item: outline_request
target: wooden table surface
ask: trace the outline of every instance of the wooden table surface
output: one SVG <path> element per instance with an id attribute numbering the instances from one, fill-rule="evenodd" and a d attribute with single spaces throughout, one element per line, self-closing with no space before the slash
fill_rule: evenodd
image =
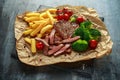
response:
<path id="1" fill-rule="evenodd" d="M 120 0 L 0 0 L 0 80 L 120 80 L 120 30 Z M 60 5 L 64 5 L 62 4 L 67 4 L 79 6 L 79 5 L 83 5 L 89 7 L 95 8 L 101 17 L 104 17 L 104 21 L 110 34 L 114 44 L 112 49 L 112 53 L 108 56 L 106 56 L 102 58 L 96 60 L 96 59 L 91 62 L 91 65 L 87 66 L 86 65 L 82 65 L 82 67 L 72 68 L 65 68 L 58 66 L 54 65 L 42 67 L 31 67 L 21 63 L 20 61 L 11 56 L 11 54 L 16 54 L 15 46 L 14 29 L 14 24 L 15 16 L 25 11 L 31 11 L 39 9 L 44 8 L 47 6 L 52 6 L 52 7 Z"/>

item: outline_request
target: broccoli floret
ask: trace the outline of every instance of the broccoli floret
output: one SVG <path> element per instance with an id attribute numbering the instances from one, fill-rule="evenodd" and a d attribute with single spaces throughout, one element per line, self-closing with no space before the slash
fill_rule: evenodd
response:
<path id="1" fill-rule="evenodd" d="M 80 36 L 81 37 L 81 39 L 84 39 L 88 41 L 89 39 L 86 39 L 87 38 L 87 36 L 90 36 L 89 30 L 91 28 L 92 24 L 90 21 L 85 21 L 85 22 L 83 22 L 80 24 L 80 27 L 76 29 L 73 35 Z M 90 37 L 88 37 L 88 38 L 90 38 Z M 87 35 L 87 36 L 84 36 Z M 88 32 L 86 33 L 86 32 Z M 84 34 L 86 34 L 84 35 Z"/>
<path id="2" fill-rule="evenodd" d="M 81 23 L 80 26 L 81 27 L 89 29 L 92 27 L 92 22 L 87 20 L 87 21 Z"/>
<path id="3" fill-rule="evenodd" d="M 74 34 L 72 35 L 75 36 L 80 36 L 81 39 L 84 40 L 88 41 L 93 38 L 91 37 L 90 32 L 87 28 L 80 27 L 76 29 Z"/>
<path id="4" fill-rule="evenodd" d="M 81 39 L 83 39 L 84 32 L 84 28 L 80 27 L 76 29 L 73 35 L 80 36 Z"/>
<path id="5" fill-rule="evenodd" d="M 93 37 L 91 35 L 89 30 L 88 29 L 84 29 L 83 41 L 84 40 L 85 40 L 89 42 L 89 40 L 93 39 Z"/>
<path id="6" fill-rule="evenodd" d="M 98 40 L 101 35 L 100 31 L 96 29 L 91 29 L 89 30 L 91 35 L 92 35 L 93 39 Z"/>
<path id="7" fill-rule="evenodd" d="M 90 29 L 90 32 L 92 36 L 101 36 L 100 30 L 99 32 L 97 29 Z"/>
<path id="8" fill-rule="evenodd" d="M 73 50 L 78 52 L 87 50 L 88 46 L 88 42 L 86 40 L 82 40 L 80 39 L 72 43 L 72 48 Z"/>

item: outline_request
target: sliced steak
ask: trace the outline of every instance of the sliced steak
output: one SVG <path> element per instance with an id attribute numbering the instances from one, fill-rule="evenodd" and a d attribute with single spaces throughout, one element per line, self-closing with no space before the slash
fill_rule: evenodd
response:
<path id="1" fill-rule="evenodd" d="M 71 50 L 73 49 L 69 48 L 64 52 L 67 53 L 71 53 L 73 51 Z"/>
<path id="2" fill-rule="evenodd" d="M 48 53 L 49 47 L 45 45 L 43 51 L 44 54 L 47 55 L 48 55 Z M 49 42 L 49 38 L 48 34 L 45 38 L 45 40 L 48 44 Z"/>
<path id="3" fill-rule="evenodd" d="M 56 35 L 55 36 L 55 41 L 61 41 L 62 39 L 60 36 Z"/>
<path id="4" fill-rule="evenodd" d="M 70 44 L 65 44 L 65 46 L 60 49 L 60 50 L 55 53 L 54 52 L 54 56 L 57 56 L 61 54 L 67 50 L 70 46 Z"/>
<path id="5" fill-rule="evenodd" d="M 71 37 L 75 29 L 79 27 L 79 25 L 75 23 L 72 23 L 68 21 L 60 20 L 62 21 L 56 22 L 54 25 L 54 29 L 55 27 L 56 32 L 58 32 L 63 39 L 66 39 Z"/>
<path id="6" fill-rule="evenodd" d="M 77 36 L 75 37 L 66 39 L 61 42 L 64 43 L 70 43 L 75 41 L 81 38 L 79 37 L 81 36 Z"/>
<path id="7" fill-rule="evenodd" d="M 38 38 L 36 37 L 35 39 L 42 42 L 47 46 L 49 46 L 48 41 L 47 43 L 44 39 Z"/>
<path id="8" fill-rule="evenodd" d="M 55 29 L 53 29 L 50 34 L 49 39 L 50 37 L 50 44 L 54 44 L 54 43 L 55 31 L 56 33 Z"/>
<path id="9" fill-rule="evenodd" d="M 57 45 L 59 46 L 55 46 L 52 48 L 53 49 L 48 51 L 48 55 L 52 55 L 53 54 L 63 47 L 65 45 L 62 44 Z"/>
<path id="10" fill-rule="evenodd" d="M 76 36 L 76 37 L 65 39 L 61 41 L 55 41 L 55 44 L 67 43 L 71 43 L 81 38 L 79 37 L 81 36 Z"/>

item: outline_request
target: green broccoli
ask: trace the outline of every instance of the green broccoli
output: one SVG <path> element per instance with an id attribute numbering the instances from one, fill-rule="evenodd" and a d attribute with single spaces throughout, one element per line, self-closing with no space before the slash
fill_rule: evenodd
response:
<path id="1" fill-rule="evenodd" d="M 80 36 L 81 39 L 83 39 L 84 32 L 84 28 L 80 27 L 76 29 L 73 35 Z"/>
<path id="2" fill-rule="evenodd" d="M 78 51 L 83 51 L 87 50 L 88 46 L 88 42 L 86 40 L 82 40 L 80 39 L 72 43 L 72 49 L 75 51 L 80 52 Z"/>
<path id="3" fill-rule="evenodd" d="M 88 29 L 89 30 L 90 27 L 91 29 L 92 23 L 90 21 L 86 21 L 81 23 L 79 28 L 76 29 L 73 35 L 80 36 L 81 38 L 82 40 L 84 36 L 85 31 L 86 32 L 89 33 Z"/>
<path id="4" fill-rule="evenodd" d="M 94 38 L 92 37 L 89 30 L 88 29 L 84 29 L 83 32 L 84 32 L 83 39 L 84 40 L 88 41 L 89 43 L 89 39 L 90 40 Z"/>
<path id="5" fill-rule="evenodd" d="M 92 27 L 92 22 L 88 20 L 86 21 L 81 23 L 80 26 L 81 27 L 89 29 Z"/>
<path id="6" fill-rule="evenodd" d="M 96 29 L 91 29 L 89 30 L 91 35 L 93 38 L 93 39 L 98 40 L 101 35 L 100 31 Z"/>
<path id="7" fill-rule="evenodd" d="M 88 41 L 93 38 L 91 37 L 90 32 L 87 28 L 86 28 L 80 27 L 76 29 L 73 35 L 74 36 L 80 36 L 81 39 L 84 40 Z"/>

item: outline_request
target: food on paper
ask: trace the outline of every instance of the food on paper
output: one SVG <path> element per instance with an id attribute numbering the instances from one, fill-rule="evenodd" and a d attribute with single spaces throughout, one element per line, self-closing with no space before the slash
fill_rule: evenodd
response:
<path id="1" fill-rule="evenodd" d="M 16 47 L 17 51 L 20 61 L 29 65 L 38 66 L 48 65 L 57 63 L 66 62 L 73 62 L 85 60 L 102 57 L 102 56 L 107 55 L 111 52 L 112 47 L 113 43 L 107 30 L 106 27 L 103 22 L 99 19 L 98 15 L 94 9 L 85 7 L 83 6 L 75 6 L 66 5 L 62 6 L 59 6 L 55 8 L 43 9 L 45 10 L 31 12 L 27 12 L 17 16 L 16 18 L 15 25 L 15 29 Z"/>

